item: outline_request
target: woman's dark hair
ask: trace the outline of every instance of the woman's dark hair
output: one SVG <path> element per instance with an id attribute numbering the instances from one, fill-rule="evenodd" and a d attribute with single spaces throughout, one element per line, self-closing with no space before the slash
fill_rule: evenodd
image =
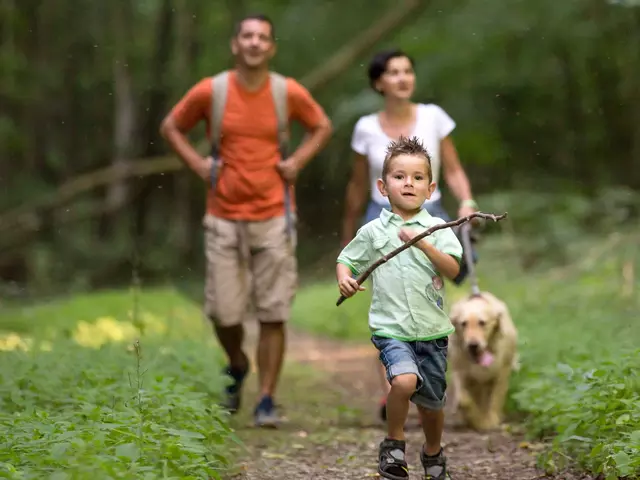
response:
<path id="1" fill-rule="evenodd" d="M 375 83 L 382 75 L 386 71 L 389 61 L 394 58 L 405 57 L 409 60 L 413 68 L 414 65 L 414 59 L 400 49 L 391 49 L 376 53 L 370 62 L 368 68 L 368 74 L 370 85 L 374 90 L 382 95 L 375 87 Z"/>

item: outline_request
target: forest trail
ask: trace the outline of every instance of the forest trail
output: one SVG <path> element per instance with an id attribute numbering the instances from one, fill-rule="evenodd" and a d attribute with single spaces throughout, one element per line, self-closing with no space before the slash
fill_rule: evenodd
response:
<path id="1" fill-rule="evenodd" d="M 286 359 L 276 402 L 282 406 L 283 424 L 276 430 L 255 429 L 250 421 L 255 398 L 257 377 L 254 362 L 246 387 L 241 414 L 233 418 L 232 425 L 248 449 L 238 452 L 241 459 L 240 471 L 230 478 L 251 480 L 294 479 L 357 479 L 378 478 L 376 458 L 378 444 L 384 435 L 384 426 L 378 418 L 379 387 L 378 378 L 374 369 L 376 354 L 372 345 L 347 343 L 321 338 L 290 329 L 288 334 Z M 535 450 L 541 446 L 523 441 L 516 425 L 507 425 L 500 431 L 487 434 L 456 430 L 446 425 L 443 440 L 452 478 L 456 480 L 532 480 L 536 479 L 583 480 L 591 478 L 568 473 L 550 476 L 535 467 Z M 423 478 L 418 455 L 423 439 L 415 408 L 412 406 L 407 424 L 407 456 L 412 480 Z M 248 332 L 248 353 L 255 351 L 256 331 L 255 327 Z"/>

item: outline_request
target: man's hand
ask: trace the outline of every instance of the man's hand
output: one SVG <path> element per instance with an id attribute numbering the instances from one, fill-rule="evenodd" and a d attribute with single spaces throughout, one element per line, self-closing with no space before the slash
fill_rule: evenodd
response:
<path id="1" fill-rule="evenodd" d="M 290 157 L 285 160 L 280 162 L 277 166 L 278 171 L 282 177 L 285 181 L 291 184 L 295 183 L 295 181 L 300 170 L 298 163 L 293 157 Z"/>
<path id="2" fill-rule="evenodd" d="M 194 170 L 204 181 L 208 182 L 211 180 L 211 176 L 212 168 L 214 168 L 214 162 L 212 156 L 207 157 L 202 159 L 202 160 Z M 216 168 L 220 168 L 217 165 Z"/>
<path id="3" fill-rule="evenodd" d="M 358 285 L 357 280 L 349 275 L 344 275 L 339 279 L 338 284 L 341 295 L 348 298 L 354 295 L 358 291 L 362 291 L 366 290 L 365 287 Z"/>

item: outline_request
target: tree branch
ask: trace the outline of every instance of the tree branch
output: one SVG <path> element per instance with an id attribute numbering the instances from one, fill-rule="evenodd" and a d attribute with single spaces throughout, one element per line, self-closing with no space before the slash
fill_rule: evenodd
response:
<path id="1" fill-rule="evenodd" d="M 301 82 L 308 90 L 315 90 L 325 85 L 337 77 L 345 70 L 349 68 L 358 57 L 367 51 L 388 34 L 401 26 L 409 20 L 415 19 L 418 11 L 427 6 L 427 0 L 406 0 L 400 5 L 395 4 L 373 24 L 315 69 L 302 77 Z"/>
<path id="2" fill-rule="evenodd" d="M 454 221 L 436 225 L 415 236 L 415 237 L 377 260 L 364 272 L 356 279 L 359 286 L 371 275 L 374 270 L 414 244 L 438 230 L 457 226 L 467 222 L 474 218 L 482 218 L 496 222 L 501 220 L 507 217 L 507 212 L 501 215 L 488 214 L 480 212 L 476 212 L 465 217 L 462 217 Z M 347 298 L 341 295 L 335 306 L 340 306 Z"/>

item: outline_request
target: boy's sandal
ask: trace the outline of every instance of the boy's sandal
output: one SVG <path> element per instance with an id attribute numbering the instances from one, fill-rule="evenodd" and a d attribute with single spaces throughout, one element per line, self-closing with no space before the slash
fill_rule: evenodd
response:
<path id="1" fill-rule="evenodd" d="M 405 480 L 409 478 L 408 467 L 405 457 L 405 441 L 386 439 L 380 443 L 378 472 L 382 477 L 394 480 Z"/>
<path id="2" fill-rule="evenodd" d="M 424 444 L 420 456 L 422 465 L 425 471 L 424 480 L 452 480 L 447 468 L 447 460 L 441 448 L 439 455 L 432 457 L 428 457 L 424 452 Z"/>

